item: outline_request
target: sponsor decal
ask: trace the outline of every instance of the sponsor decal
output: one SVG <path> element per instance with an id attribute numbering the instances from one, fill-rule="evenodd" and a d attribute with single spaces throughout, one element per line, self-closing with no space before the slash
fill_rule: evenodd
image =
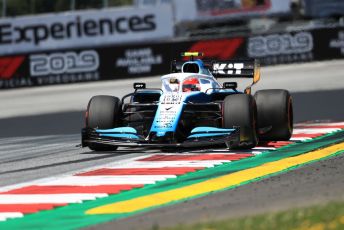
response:
<path id="1" fill-rule="evenodd" d="M 154 124 L 154 129 L 172 129 L 175 124 L 178 120 L 178 114 L 181 110 L 183 106 L 182 102 L 183 100 L 183 95 L 180 93 L 168 93 L 163 96 L 159 106 L 158 115 L 155 119 Z"/>
<path id="2" fill-rule="evenodd" d="M 48 75 L 53 74 L 76 73 L 89 72 L 96 71 L 99 66 L 99 58 L 98 53 L 94 50 L 86 50 L 79 53 L 73 52 L 58 53 L 46 54 L 38 54 L 30 55 L 30 73 L 32 77 Z"/>
<path id="3" fill-rule="evenodd" d="M 1 57 L 0 60 L 0 79 L 4 79 L 6 80 L 11 79 L 23 62 L 25 58 L 24 56 L 15 56 L 11 57 Z"/>
<path id="4" fill-rule="evenodd" d="M 13 25 L 9 23 L 0 24 L 0 44 L 11 44 L 30 43 L 38 46 L 41 43 L 50 39 L 57 40 L 88 37 L 102 36 L 107 34 L 112 35 L 119 33 L 119 34 L 123 34 L 131 32 L 151 31 L 156 28 L 155 16 L 152 14 L 141 16 L 121 17 L 113 20 L 111 19 L 90 19 L 82 21 L 79 15 L 63 23 L 61 22 L 54 22 L 49 25 L 42 22 L 34 25 Z"/>
<path id="5" fill-rule="evenodd" d="M 66 52 L 60 52 L 48 54 L 38 54 L 30 55 L 30 73 L 31 77 L 38 85 L 74 82 L 97 80 L 99 80 L 99 76 L 98 69 L 100 64 L 99 59 L 98 53 L 94 50 L 86 50 L 79 52 L 72 51 Z"/>
<path id="6" fill-rule="evenodd" d="M 161 54 L 155 54 L 152 49 L 153 48 L 148 47 L 144 47 L 146 48 L 131 49 L 127 49 L 124 53 L 124 57 L 121 57 L 116 60 L 115 66 L 119 68 L 126 68 L 128 74 L 134 74 L 151 73 L 153 64 L 154 65 L 158 65 L 163 63 L 163 58 Z"/>
<path id="7" fill-rule="evenodd" d="M 338 38 L 336 39 L 332 39 L 329 44 L 330 48 L 335 48 L 340 49 L 341 54 L 344 55 L 344 31 L 339 31 L 338 34 Z"/>
<path id="8" fill-rule="evenodd" d="M 158 118 L 156 119 L 154 128 L 158 129 L 167 128 L 169 129 L 173 127 L 173 125 L 177 119 L 177 113 L 180 108 L 179 107 L 181 106 L 173 107 L 166 107 L 166 105 L 162 105 L 160 110 Z"/>
<path id="9" fill-rule="evenodd" d="M 28 58 L 22 56 L 0 57 L 0 88 L 11 88 L 27 86 L 34 86 L 52 84 L 71 83 L 75 82 L 99 80 L 100 79 L 99 72 L 100 60 L 98 54 L 95 50 L 87 50 L 83 51 L 77 51 L 59 52 L 47 54 L 46 53 L 29 55 Z"/>
<path id="10" fill-rule="evenodd" d="M 247 50 L 249 58 L 259 58 L 265 64 L 272 64 L 288 62 L 303 61 L 308 61 L 313 59 L 313 54 L 312 52 L 314 47 L 312 34 L 309 32 L 300 32 L 293 34 L 289 33 L 281 34 L 276 34 L 261 36 L 252 37 L 248 39 L 248 46 Z"/>
<path id="11" fill-rule="evenodd" d="M 0 20 L 0 53 L 5 54 L 24 52 L 53 50 L 65 48 L 82 47 L 91 47 L 117 43 L 141 41 L 144 39 L 153 39 L 164 38 L 173 36 L 172 12 L 170 8 L 163 7 L 159 10 L 155 8 L 140 9 L 140 11 L 134 8 L 127 8 L 120 11 L 111 9 L 98 11 L 85 11 L 75 12 L 68 14 L 58 14 L 58 18 L 55 14 L 41 16 L 21 17 L 9 20 L 7 19 Z"/>
<path id="12" fill-rule="evenodd" d="M 183 100 L 183 95 L 179 93 L 169 93 L 165 94 L 161 102 L 161 104 L 181 104 Z M 169 105 L 168 107 L 170 107 Z"/>
<path id="13" fill-rule="evenodd" d="M 214 75 L 215 74 L 228 74 L 233 75 L 231 74 L 236 74 L 240 75 L 241 73 L 241 71 L 244 67 L 244 63 L 215 63 L 212 68 L 213 68 Z"/>
<path id="14" fill-rule="evenodd" d="M 232 39 L 225 39 L 213 40 L 199 41 L 195 43 L 190 47 L 188 51 L 201 51 L 205 54 L 204 58 L 211 58 L 219 60 L 227 60 L 233 58 L 236 54 L 238 49 L 240 48 L 244 41 L 244 38 L 234 38 Z M 185 61 L 188 58 L 184 58 Z"/>
<path id="15" fill-rule="evenodd" d="M 29 78 L 23 74 L 23 65 L 25 70 L 25 64 L 26 57 L 22 55 L 19 56 L 0 57 L 0 88 L 12 88 L 20 86 L 25 86 L 32 85 L 32 83 L 28 80 Z"/>

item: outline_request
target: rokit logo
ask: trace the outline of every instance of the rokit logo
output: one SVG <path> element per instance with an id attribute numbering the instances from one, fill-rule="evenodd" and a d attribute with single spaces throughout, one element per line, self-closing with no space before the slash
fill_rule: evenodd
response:
<path id="1" fill-rule="evenodd" d="M 295 34 L 276 34 L 264 36 L 258 36 L 249 38 L 248 45 L 248 56 L 252 58 L 260 58 L 263 63 L 269 64 L 289 62 L 298 61 L 305 61 L 313 59 L 313 54 L 312 52 L 314 47 L 312 34 L 308 32 L 299 32 Z"/>
<path id="2" fill-rule="evenodd" d="M 338 39 L 334 39 L 330 41 L 330 47 L 332 48 L 336 48 L 340 49 L 342 55 L 344 55 L 344 31 L 339 31 L 338 34 Z"/>
<path id="3" fill-rule="evenodd" d="M 73 39 L 120 34 L 125 34 L 131 32 L 150 31 L 156 29 L 155 16 L 152 14 L 148 14 L 143 16 L 119 17 L 115 19 L 111 18 L 100 18 L 96 20 L 90 18 L 82 20 L 80 16 L 77 16 L 73 19 L 63 23 L 59 22 L 54 22 L 50 24 L 39 23 L 24 25 L 25 26 L 14 25 L 7 23 L 0 24 L 0 45 L 11 44 L 18 44 L 27 43 L 37 45 L 47 40 L 56 40 Z"/>
<path id="4" fill-rule="evenodd" d="M 241 73 L 241 71 L 244 67 L 244 63 L 215 63 L 212 68 L 214 74 L 221 74 L 236 75 L 240 75 Z"/>
<path id="5" fill-rule="evenodd" d="M 30 56 L 30 73 L 33 77 L 37 76 L 54 75 L 70 73 L 71 74 L 76 73 L 80 73 L 97 71 L 99 64 L 99 57 L 97 52 L 93 50 L 87 50 L 79 53 L 73 52 L 58 53 L 46 54 L 36 54 Z"/>

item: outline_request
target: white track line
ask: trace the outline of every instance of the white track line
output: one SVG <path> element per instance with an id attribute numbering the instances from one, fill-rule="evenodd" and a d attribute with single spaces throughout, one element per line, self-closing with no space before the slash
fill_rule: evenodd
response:
<path id="1" fill-rule="evenodd" d="M 74 170 L 69 172 L 64 173 L 54 176 L 42 178 L 26 182 L 0 187 L 0 192 L 6 192 L 11 190 L 20 188 L 33 185 L 41 184 L 46 182 L 50 182 L 54 180 L 63 178 L 64 177 L 73 175 L 85 172 L 87 172 L 102 168 L 107 168 L 108 165 L 118 165 L 127 164 L 128 162 L 132 162 L 137 160 L 155 155 L 156 154 L 143 154 L 139 156 L 136 155 L 138 154 L 133 153 L 133 157 L 132 158 L 119 160 L 115 162 L 107 163 L 101 165 L 93 166 L 87 168 Z"/>
<path id="2" fill-rule="evenodd" d="M 307 128 L 305 129 L 294 129 L 293 134 L 322 134 L 329 133 L 341 130 L 340 128 L 320 128 L 312 129 L 314 128 L 307 129 Z"/>
<path id="3" fill-rule="evenodd" d="M 263 147 L 265 146 L 261 147 L 258 146 L 251 149 L 256 150 L 266 151 L 270 150 L 274 150 L 277 148 L 271 147 Z"/>
<path id="4" fill-rule="evenodd" d="M 130 175 L 126 176 L 73 176 L 65 177 L 52 181 L 39 184 L 40 185 L 48 185 L 53 186 L 51 185 L 72 186 L 88 186 L 107 185 L 111 185 L 134 184 L 154 184 L 155 182 L 165 180 L 171 178 L 175 178 L 175 175 Z"/>
<path id="5" fill-rule="evenodd" d="M 0 204 L 41 204 L 62 203 L 60 204 L 69 203 L 80 203 L 85 200 L 94 200 L 98 198 L 106 197 L 109 195 L 105 193 L 93 193 L 91 194 L 20 194 L 0 195 Z"/>
<path id="6" fill-rule="evenodd" d="M 17 218 L 25 216 L 22 213 L 18 212 L 0 212 L 0 221 L 4 221 L 9 218 Z"/>
<path id="7" fill-rule="evenodd" d="M 180 160 L 182 161 L 136 161 L 121 165 L 113 165 L 109 164 L 106 168 L 154 168 L 173 167 L 213 167 L 217 165 L 225 163 L 230 162 L 230 160 L 200 160 L 184 161 Z"/>
<path id="8" fill-rule="evenodd" d="M 313 138 L 307 137 L 293 137 L 289 139 L 292 141 L 303 141 L 310 140 Z"/>
<path id="9" fill-rule="evenodd" d="M 328 128 L 335 126 L 340 126 L 344 125 L 344 122 L 334 122 L 326 123 L 320 122 L 322 123 L 299 123 L 294 125 L 294 127 L 295 127 L 312 126 L 310 127 L 315 126 L 319 126 L 330 127 Z"/>

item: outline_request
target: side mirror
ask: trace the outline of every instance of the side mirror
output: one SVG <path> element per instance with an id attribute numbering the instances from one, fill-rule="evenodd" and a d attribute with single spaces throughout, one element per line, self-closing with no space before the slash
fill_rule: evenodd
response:
<path id="1" fill-rule="evenodd" d="M 135 90 L 141 89 L 145 89 L 146 87 L 146 83 L 135 83 L 134 82 L 133 87 Z"/>
<path id="2" fill-rule="evenodd" d="M 224 82 L 223 84 L 223 88 L 226 89 L 236 89 L 237 87 L 237 82 Z"/>

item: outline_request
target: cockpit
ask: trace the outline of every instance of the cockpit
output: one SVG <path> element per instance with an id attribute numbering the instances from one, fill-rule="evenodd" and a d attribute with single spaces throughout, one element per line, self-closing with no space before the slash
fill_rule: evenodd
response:
<path id="1" fill-rule="evenodd" d="M 194 60 L 192 57 L 193 60 L 181 63 L 176 61 L 172 62 L 172 66 L 171 70 L 172 74 L 166 75 L 162 77 L 162 90 L 165 92 L 191 92 L 198 91 L 210 93 L 215 89 L 221 88 L 220 87 L 219 83 L 215 80 L 213 76 L 209 70 L 205 65 L 202 60 L 198 59 Z"/>

